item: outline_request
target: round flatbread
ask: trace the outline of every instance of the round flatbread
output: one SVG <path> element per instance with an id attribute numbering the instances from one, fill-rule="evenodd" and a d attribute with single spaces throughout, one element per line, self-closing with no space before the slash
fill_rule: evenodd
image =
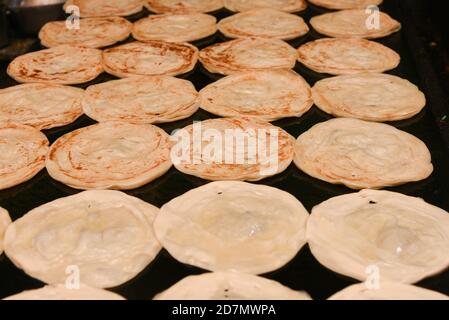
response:
<path id="1" fill-rule="evenodd" d="M 216 33 L 217 29 L 216 23 L 217 19 L 213 16 L 200 13 L 194 13 L 190 14 L 173 14 L 151 15 L 136 22 L 134 24 L 132 33 L 134 38 L 141 41 L 158 40 L 174 42 L 189 42 L 205 38 Z"/>
<path id="2" fill-rule="evenodd" d="M 192 71 L 195 66 L 198 59 L 198 49 L 187 43 L 172 43 L 160 41 L 150 41 L 146 42 L 133 42 L 119 46 L 103 51 L 103 61 L 106 72 L 118 77 L 128 77 L 136 75 L 169 75 L 174 76 Z"/>
<path id="3" fill-rule="evenodd" d="M 302 18 L 296 15 L 271 9 L 254 9 L 256 10 L 247 11 L 233 15 L 220 21 L 218 24 L 218 28 L 222 34 L 229 38 L 237 38 L 256 37 L 289 40 L 303 36 L 308 33 L 309 28 Z"/>
<path id="4" fill-rule="evenodd" d="M 405 183 L 418 181 L 428 178 L 433 171 L 430 152 L 422 141 L 412 135 L 385 124 L 368 122 L 355 119 L 340 118 L 330 120 L 316 125 L 299 137 L 295 145 L 295 155 L 294 162 L 298 168 L 315 178 L 336 184 L 343 184 L 350 188 L 357 189 L 369 188 L 374 189 L 400 185 Z"/>
<path id="5" fill-rule="evenodd" d="M 295 65 L 297 54 L 294 48 L 285 42 L 275 39 L 247 38 L 230 41 L 213 45 L 201 50 L 200 55 L 200 61 L 207 70 L 212 73 L 218 73 L 228 75 L 240 72 L 255 70 L 278 69 L 292 69 Z"/>
<path id="6" fill-rule="evenodd" d="M 34 127 L 39 130 L 47 129 L 67 125 L 74 122 L 83 112 L 81 104 L 81 100 L 84 95 L 84 90 L 77 88 L 54 84 L 45 84 L 34 83 L 19 85 L 0 90 L 0 122 L 10 121 L 27 125 Z"/>
<path id="7" fill-rule="evenodd" d="M 337 10 L 352 9 L 365 9 L 373 5 L 380 5 L 384 0 L 309 0 L 309 2 L 315 5 L 326 8 L 331 9 Z"/>
<path id="8" fill-rule="evenodd" d="M 172 139 L 176 142 L 172 149 L 172 161 L 177 169 L 183 173 L 209 180 L 234 180 L 257 181 L 280 173 L 286 170 L 292 161 L 294 149 L 294 138 L 285 131 L 266 122 L 248 118 L 227 118 L 225 119 L 214 119 L 198 122 L 176 132 Z"/>
<path id="9" fill-rule="evenodd" d="M 344 289 L 330 297 L 329 300 L 448 300 L 449 297 L 438 292 L 410 285 L 390 282 L 382 282 L 379 287 L 374 289 L 368 288 L 366 284 L 362 283 L 350 286 Z"/>
<path id="10" fill-rule="evenodd" d="M 31 179 L 39 173 L 45 166 L 45 158 L 48 150 L 49 142 L 45 135 L 36 129 L 32 127 L 16 123 L 8 122 L 1 122 L 0 127 L 0 190 L 6 189 L 18 185 Z"/>
<path id="11" fill-rule="evenodd" d="M 70 6 L 77 6 L 79 9 L 79 13 L 81 17 L 98 17 L 121 16 L 128 16 L 139 12 L 143 10 L 143 0 L 116 0 L 112 1 L 108 0 L 68 0 L 64 5 L 64 9 L 66 13 Z"/>
<path id="12" fill-rule="evenodd" d="M 155 13 L 174 13 L 178 14 L 183 13 L 201 13 L 212 12 L 220 10 L 223 6 L 223 0 L 146 0 L 145 6 L 149 10 Z"/>
<path id="13" fill-rule="evenodd" d="M 305 10 L 307 8 L 307 4 L 305 0 L 225 0 L 225 7 L 229 10 L 235 12 L 240 12 L 263 8 L 269 8 L 281 11 L 288 12 L 297 12 Z"/>
<path id="14" fill-rule="evenodd" d="M 379 11 L 378 24 L 371 24 L 369 18 L 372 12 L 356 9 L 354 10 L 345 10 L 328 13 L 311 18 L 310 23 L 315 30 L 321 34 L 331 37 L 348 37 L 372 39 L 385 37 L 400 30 L 402 25 L 385 13 Z"/>
<path id="15" fill-rule="evenodd" d="M 313 104 L 310 87 L 304 79 L 293 71 L 289 70 L 268 70 L 264 71 L 252 71 L 229 76 L 207 86 L 200 91 L 201 103 L 201 108 L 211 113 L 225 117 L 249 117 L 267 121 L 272 121 L 288 117 L 300 117 L 310 109 Z"/>
<path id="16" fill-rule="evenodd" d="M 449 213 L 419 199 L 388 191 L 362 190 L 361 192 L 336 197 L 324 202 L 313 209 L 307 225 L 307 239 L 312 253 L 319 262 L 328 268 L 338 273 L 363 281 L 370 279 L 374 279 L 404 283 L 415 283 L 427 277 L 440 273 L 449 266 Z"/>
<path id="17" fill-rule="evenodd" d="M 52 48 L 29 53 L 20 56 L 16 58 L 8 65 L 7 72 L 10 77 L 19 82 L 33 82 L 57 84 L 78 84 L 87 82 L 94 79 L 103 72 L 101 50 L 67 45 L 63 45 Z"/>
<path id="18" fill-rule="evenodd" d="M 51 146 L 46 163 L 47 170 L 51 177 L 74 188 L 81 189 L 115 189 L 126 190 L 140 187 L 158 178 L 168 171 L 172 165 L 170 161 L 170 149 L 171 145 L 170 138 L 163 130 L 151 125 L 141 124 L 132 124 L 121 122 L 105 122 L 76 130 L 61 137 Z"/>
<path id="19" fill-rule="evenodd" d="M 11 223 L 12 222 L 10 217 L 8 211 L 2 208 L 0 208 L 0 255 L 2 254 L 3 250 L 3 240 L 5 232 L 7 228 Z"/>
<path id="20" fill-rule="evenodd" d="M 154 229 L 157 237 L 165 249 L 175 258 L 181 262 L 212 271 L 224 271 L 255 274 L 261 274 L 279 269 L 295 257 L 305 243 L 305 226 L 309 215 L 300 202 L 290 194 L 275 188 L 233 181 L 209 183 L 208 184 L 190 191 L 164 205 L 154 223 Z"/>
<path id="21" fill-rule="evenodd" d="M 426 104 L 426 99 L 424 94 L 413 84 L 406 80 L 393 75 L 373 73 L 365 74 L 347 75 L 324 79 L 317 82 L 312 89 L 313 97 L 316 106 L 328 113 L 338 117 L 358 118 L 363 120 L 384 122 L 385 121 L 396 121 L 410 118 L 421 112 Z"/>
<path id="22" fill-rule="evenodd" d="M 159 209 L 147 203 L 118 191 L 88 191 L 53 201 L 32 210 L 9 226 L 5 235 L 5 252 L 10 260 L 19 268 L 32 277 L 49 284 L 81 283 L 97 288 L 111 288 L 122 284 L 132 279 L 149 265 L 160 251 L 161 247 L 153 232 L 152 226 Z"/>
<path id="23" fill-rule="evenodd" d="M 310 296 L 304 292 L 295 291 L 275 281 L 253 275 L 234 273 L 217 272 L 215 273 L 208 273 L 196 276 L 190 276 L 183 279 L 165 291 L 156 296 L 154 300 L 311 300 Z"/>
<path id="24" fill-rule="evenodd" d="M 379 43 L 363 39 L 327 38 L 313 41 L 305 44 L 298 48 L 298 60 L 311 70 L 322 73 L 326 73 L 335 75 L 346 74 L 352 74 L 368 72 L 382 72 L 396 68 L 400 62 L 400 56 L 393 50 Z"/>
<path id="25" fill-rule="evenodd" d="M 3 300 L 126 300 L 119 295 L 112 292 L 100 289 L 94 288 L 89 287 L 82 285 L 77 289 L 69 289 L 64 285 L 55 285 L 53 286 L 46 286 L 42 288 L 33 290 L 28 290 L 12 296 L 6 298 Z"/>
<path id="26" fill-rule="evenodd" d="M 84 111 L 86 115 L 99 122 L 112 121 L 121 121 L 133 123 L 145 123 L 149 124 L 171 122 L 187 118 L 194 114 L 199 109 L 199 102 L 198 93 L 192 83 L 189 81 L 168 76 L 155 76 L 151 77 L 134 77 L 106 82 L 88 87 L 83 102 Z"/>
<path id="27" fill-rule="evenodd" d="M 39 33 L 39 37 L 43 46 L 49 47 L 53 47 L 65 44 L 91 48 L 100 48 L 115 44 L 117 42 L 127 39 L 131 32 L 132 24 L 126 19 L 118 17 L 105 17 L 103 18 L 91 18 L 81 19 L 79 29 L 68 29 L 66 25 L 66 21 L 55 21 L 49 22 L 43 26 Z"/>

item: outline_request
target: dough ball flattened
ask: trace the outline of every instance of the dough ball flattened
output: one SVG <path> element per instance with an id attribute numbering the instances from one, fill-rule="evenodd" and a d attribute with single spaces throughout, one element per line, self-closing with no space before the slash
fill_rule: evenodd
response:
<path id="1" fill-rule="evenodd" d="M 147 9 L 155 13 L 174 13 L 178 14 L 193 13 L 204 13 L 217 11 L 223 8 L 223 0 L 147 0 L 145 5 Z"/>
<path id="2" fill-rule="evenodd" d="M 441 272 L 449 266 L 449 254 L 447 250 L 449 243 L 449 213 L 425 202 L 421 199 L 387 191 L 367 190 L 357 193 L 349 194 L 332 198 L 313 208 L 307 227 L 307 239 L 312 253 L 322 265 L 338 273 L 363 281 L 378 276 L 380 281 L 388 281 L 411 284 Z"/>
<path id="3" fill-rule="evenodd" d="M 33 290 L 27 290 L 9 297 L 8 297 L 3 300 L 126 300 L 118 294 L 104 290 L 90 287 L 82 285 L 77 289 L 70 289 L 63 285 L 55 285 L 53 286 L 46 286 L 42 288 Z"/>
<path id="4" fill-rule="evenodd" d="M 66 26 L 66 21 L 55 21 L 49 22 L 43 26 L 39 33 L 39 37 L 42 44 L 47 47 L 53 47 L 65 44 L 91 48 L 100 48 L 115 44 L 117 42 L 127 39 L 131 32 L 132 24 L 126 19 L 119 17 L 106 17 L 102 18 L 86 18 L 80 20 L 80 29 L 68 29 Z"/>
<path id="5" fill-rule="evenodd" d="M 46 155 L 48 150 L 49 142 L 45 135 L 36 129 L 32 127 L 16 123 L 8 122 L 2 122 L 0 125 L 0 190 L 16 186 L 31 179 L 39 173 L 45 166 Z"/>
<path id="6" fill-rule="evenodd" d="M 215 34 L 217 30 L 216 24 L 217 20 L 214 16 L 200 13 L 193 13 L 191 14 L 173 14 L 151 15 L 134 23 L 132 34 L 135 39 L 142 41 L 158 40 L 174 42 L 190 42 L 202 39 Z"/>
<path id="7" fill-rule="evenodd" d="M 357 189 L 371 188 L 376 189 L 424 180 L 433 172 L 433 166 L 431 162 L 431 155 L 425 144 L 417 138 L 407 133 L 385 124 L 368 122 L 355 119 L 339 118 L 317 124 L 298 138 L 295 147 L 295 155 L 294 162 L 299 169 L 315 178 L 335 184 L 343 184 L 350 188 Z"/>
<path id="8" fill-rule="evenodd" d="M 241 72 L 254 70 L 291 69 L 295 66 L 297 55 L 295 49 L 285 42 L 277 39 L 244 38 L 229 41 L 210 46 L 200 51 L 200 60 L 203 65 L 209 72 L 227 75 Z"/>
<path id="9" fill-rule="evenodd" d="M 221 20 L 218 24 L 218 28 L 227 38 L 239 38 L 256 37 L 286 40 L 291 40 L 303 36 L 308 33 L 309 28 L 302 18 L 296 15 L 291 14 L 271 9 L 257 9 L 237 14 Z"/>
<path id="10" fill-rule="evenodd" d="M 266 121 L 272 121 L 289 117 L 300 117 L 310 109 L 313 104 L 310 87 L 304 79 L 293 71 L 289 70 L 267 70 L 263 71 L 250 71 L 229 76 L 207 86 L 200 91 L 201 101 L 201 108 L 211 113 L 225 117 L 249 117 Z"/>
<path id="11" fill-rule="evenodd" d="M 132 279 L 148 266 L 162 248 L 154 235 L 152 226 L 159 209 L 147 203 L 118 191 L 86 191 L 73 196 L 62 198 L 35 208 L 9 226 L 5 235 L 5 252 L 10 260 L 27 274 L 48 284 L 65 284 L 70 275 L 74 279 L 78 276 L 81 283 L 96 288 L 111 288 L 122 284 Z"/>
<path id="12" fill-rule="evenodd" d="M 122 45 L 103 51 L 103 61 L 106 72 L 121 78 L 139 75 L 169 75 L 174 76 L 186 73 L 192 70 L 195 66 L 198 59 L 198 49 L 187 43 L 172 43 L 161 41 L 150 41 L 146 42 L 133 42 Z"/>
<path id="13" fill-rule="evenodd" d="M 374 5 L 377 6 L 381 4 L 384 0 L 308 0 L 313 4 L 322 7 L 330 9 L 338 10 L 353 9 L 365 9 L 370 6 Z"/>
<path id="14" fill-rule="evenodd" d="M 168 171 L 172 165 L 170 159 L 170 149 L 171 145 L 170 138 L 163 130 L 153 125 L 141 124 L 134 124 L 113 121 L 98 124 L 76 130 L 61 137 L 51 146 L 46 163 L 47 170 L 51 177 L 73 188 L 82 189 L 111 189 L 126 190 L 140 187 L 158 178 Z"/>
<path id="15" fill-rule="evenodd" d="M 114 121 L 121 121 L 139 124 L 147 124 L 171 122 L 187 118 L 194 114 L 199 109 L 199 102 L 198 93 L 191 82 L 173 77 L 169 76 L 137 76 L 129 78 L 111 81 L 91 86 L 87 88 L 85 97 L 82 102 L 85 114 L 99 122 Z"/>
<path id="16" fill-rule="evenodd" d="M 69 0 L 64 4 L 64 9 L 67 10 L 71 6 L 77 6 L 80 11 L 80 16 L 84 18 L 87 17 L 98 17 L 121 16 L 128 16 L 142 11 L 144 2 L 141 0 L 113 0 L 115 1 L 107 0 Z"/>
<path id="17" fill-rule="evenodd" d="M 358 118 L 357 119 L 382 122 L 409 119 L 422 111 L 426 104 L 426 99 L 424 94 L 413 84 L 406 80 L 392 75 L 375 73 L 368 73 L 366 74 L 347 75 L 328 78 L 318 81 L 312 89 L 313 97 L 316 106 L 328 113 L 338 117 Z"/>
<path id="18" fill-rule="evenodd" d="M 208 273 L 197 276 L 190 276 L 183 279 L 168 289 L 156 296 L 154 300 L 311 300 L 310 296 L 304 292 L 295 291 L 275 281 L 252 275 L 236 273 L 217 272 L 215 273 Z"/>
<path id="19" fill-rule="evenodd" d="M 383 45 L 376 42 L 363 39 L 339 38 L 326 38 L 309 42 L 298 48 L 298 61 L 313 71 L 335 75 L 365 73 L 382 72 L 396 68 L 400 62 L 400 56 L 393 50 Z"/>
<path id="20" fill-rule="evenodd" d="M 293 196 L 276 188 L 233 181 L 220 181 L 211 183 L 188 192 L 164 205 L 154 224 L 155 233 L 164 248 L 179 261 L 211 271 L 223 271 L 256 274 L 261 274 L 279 269 L 289 262 L 299 251 L 305 243 L 305 226 L 309 215 L 300 202 Z"/>
<path id="21" fill-rule="evenodd" d="M 225 0 L 225 7 L 229 10 L 235 12 L 240 12 L 247 11 L 255 9 L 268 8 L 291 13 L 303 11 L 307 8 L 307 4 L 305 0 Z"/>
<path id="22" fill-rule="evenodd" d="M 364 10 L 344 10 L 342 11 L 333 12 L 313 17 L 310 21 L 310 23 L 315 30 L 320 33 L 327 36 L 336 38 L 343 37 L 365 38 L 369 39 L 380 38 L 387 36 L 400 30 L 402 25 L 397 21 L 391 18 L 388 14 L 379 11 L 379 23 L 378 27 L 374 25 L 369 24 L 369 18 L 371 13 Z"/>
<path id="23" fill-rule="evenodd" d="M 55 47 L 25 54 L 16 58 L 8 65 L 7 72 L 14 80 L 24 83 L 34 82 L 56 84 L 78 84 L 88 82 L 94 79 L 103 72 L 101 50 L 67 45 L 63 45 Z"/>
<path id="24" fill-rule="evenodd" d="M 81 104 L 81 100 L 84 95 L 84 90 L 72 87 L 54 84 L 29 83 L 6 88 L 0 90 L 0 122 L 7 121 L 28 125 L 40 130 L 63 126 L 73 123 L 83 112 Z"/>
<path id="25" fill-rule="evenodd" d="M 292 162 L 294 149 L 294 138 L 282 129 L 265 122 L 248 118 L 225 118 L 208 120 L 191 125 L 179 131 L 173 136 L 174 144 L 172 151 L 172 159 L 176 168 L 183 173 L 214 181 L 227 180 L 258 181 L 285 171 Z"/>

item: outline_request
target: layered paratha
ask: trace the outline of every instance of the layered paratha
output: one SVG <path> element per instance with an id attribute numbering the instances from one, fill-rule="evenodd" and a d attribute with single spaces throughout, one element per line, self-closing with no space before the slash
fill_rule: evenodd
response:
<path id="1" fill-rule="evenodd" d="M 8 211 L 2 208 L 0 208 L 0 256 L 3 252 L 3 241 L 5 232 L 7 228 L 10 224 L 12 222 L 10 217 Z"/>
<path id="2" fill-rule="evenodd" d="M 225 7 L 229 10 L 235 12 L 249 11 L 250 10 L 264 8 L 268 8 L 286 12 L 297 12 L 305 10 L 307 8 L 307 4 L 305 0 L 225 0 Z"/>
<path id="3" fill-rule="evenodd" d="M 83 285 L 78 288 L 72 289 L 66 288 L 66 285 L 56 285 L 52 286 L 46 286 L 39 289 L 29 290 L 8 297 L 3 300 L 124 300 L 124 298 L 117 294 L 112 292 L 101 289 L 93 288 Z"/>
<path id="4" fill-rule="evenodd" d="M 146 1 L 145 5 L 147 9 L 155 13 L 177 13 L 175 14 L 184 13 L 203 13 L 212 12 L 220 10 L 223 6 L 223 0 L 144 0 Z"/>
<path id="5" fill-rule="evenodd" d="M 308 0 L 313 4 L 318 6 L 336 10 L 353 9 L 365 9 L 371 6 L 377 6 L 381 4 L 384 0 Z"/>
<path id="6" fill-rule="evenodd" d="M 81 17 L 98 17 L 121 16 L 128 16 L 142 11 L 144 3 L 144 0 L 116 0 L 112 1 L 108 0 L 69 0 L 64 4 L 64 8 L 67 12 L 70 6 L 77 6 Z"/>

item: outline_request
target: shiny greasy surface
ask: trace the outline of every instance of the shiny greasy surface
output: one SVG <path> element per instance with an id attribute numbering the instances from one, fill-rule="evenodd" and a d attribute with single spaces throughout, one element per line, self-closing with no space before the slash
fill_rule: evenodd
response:
<path id="1" fill-rule="evenodd" d="M 436 170 L 430 178 L 418 183 L 413 183 L 391 189 L 409 195 L 423 197 L 426 201 L 449 211 L 449 196 L 447 184 L 449 177 L 448 161 L 449 157 L 431 112 L 434 105 L 429 104 L 428 108 L 410 120 L 392 123 L 394 126 L 413 134 L 424 141 L 431 151 Z M 295 290 L 305 290 L 315 299 L 326 298 L 356 282 L 335 273 L 321 266 L 311 254 L 306 245 L 286 267 L 263 276 L 278 281 Z M 170 257 L 166 251 L 162 251 L 152 264 L 133 281 L 113 289 L 128 298 L 148 299 L 168 288 L 186 276 L 205 272 L 199 269 L 182 264 Z M 13 219 L 17 219 L 30 210 L 49 201 L 79 192 L 49 178 L 48 173 L 44 171 L 34 179 L 15 188 L 0 192 L 0 206 L 9 210 Z M 280 188 L 289 192 L 301 201 L 309 211 L 314 206 L 334 196 L 354 192 L 342 186 L 336 186 L 311 178 L 291 165 L 284 173 L 261 181 L 260 183 Z M 166 175 L 146 186 L 126 192 L 159 207 L 176 197 L 194 188 L 208 183 L 208 181 L 185 175 L 172 168 Z M 27 276 L 17 268 L 3 255 L 0 259 L 0 298 L 28 289 L 39 288 L 44 284 Z M 401 76 L 422 87 L 403 33 L 407 30 L 404 24 L 404 30 L 389 37 L 380 40 L 380 42 L 398 51 L 402 59 L 400 66 L 391 73 Z M 314 108 L 300 118 L 291 118 L 274 122 L 296 138 L 316 123 L 330 119 L 330 116 Z M 420 282 L 421 286 L 449 294 L 449 271 Z M 65 127 L 44 132 L 52 142 L 65 133 L 94 123 L 83 115 L 75 124 Z M 193 120 L 205 120 L 214 116 L 201 110 L 190 118 L 174 123 L 159 125 L 170 134 L 175 129 L 191 125 Z M 192 80 L 198 90 L 214 80 L 199 65 L 193 74 L 188 75 L 187 79 Z M 295 69 L 312 85 L 324 76 L 312 72 L 298 65 Z M 382 9 L 398 21 L 404 22 L 397 9 L 397 1 L 387 1 Z M 5 65 L 1 66 L 0 87 L 17 84 L 5 75 Z M 313 15 L 324 12 L 320 9 L 311 6 L 303 15 L 306 21 Z M 198 44 L 200 48 L 223 39 L 217 33 L 217 36 Z M 89 84 L 107 81 L 116 78 L 103 74 L 94 82 Z M 219 18 L 228 15 L 224 11 L 215 15 Z M 317 34 L 310 34 L 306 40 L 316 39 Z"/>

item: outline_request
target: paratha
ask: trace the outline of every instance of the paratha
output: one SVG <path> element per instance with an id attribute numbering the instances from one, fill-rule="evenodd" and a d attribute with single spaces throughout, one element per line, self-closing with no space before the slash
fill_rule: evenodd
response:
<path id="1" fill-rule="evenodd" d="M 245 38 L 228 41 L 210 46 L 200 51 L 200 60 L 203 66 L 211 73 L 218 73 L 226 75 L 253 70 L 280 69 L 292 69 L 295 65 L 297 54 L 294 48 L 285 42 L 275 39 Z"/>
<path id="2" fill-rule="evenodd" d="M 121 121 L 133 123 L 160 123 L 171 122 L 187 118 L 194 114 L 199 109 L 199 102 L 198 93 L 191 82 L 173 77 L 167 76 L 160 76 L 146 77 L 142 76 L 110 81 L 88 87 L 84 98 L 82 102 L 85 114 L 98 122 L 113 121 Z"/>
<path id="3" fill-rule="evenodd" d="M 424 94 L 413 84 L 406 80 L 392 75 L 376 73 L 365 73 L 367 74 L 346 75 L 323 79 L 317 82 L 312 89 L 313 97 L 316 106 L 328 113 L 338 117 L 358 118 L 363 120 L 384 122 L 385 121 L 396 121 L 410 118 L 419 113 L 426 106 L 426 99 Z"/>
<path id="4" fill-rule="evenodd" d="M 207 273 L 195 276 L 189 276 L 181 280 L 168 289 L 156 296 L 154 300 L 311 300 L 310 296 L 304 292 L 295 291 L 275 281 L 253 275 L 235 273 L 217 272 L 215 273 Z"/>
<path id="5" fill-rule="evenodd" d="M 186 174 L 195 176 L 208 180 L 233 180 L 256 181 L 278 174 L 286 170 L 292 161 L 294 149 L 294 138 L 282 129 L 263 121 L 247 118 L 227 118 L 223 119 L 214 119 L 198 122 L 176 132 L 172 138 L 174 143 L 172 150 L 172 161 L 177 169 Z"/>
<path id="6" fill-rule="evenodd" d="M 331 37 L 342 37 L 361 38 L 372 39 L 385 37 L 400 30 L 402 25 L 387 14 L 383 12 L 379 12 L 379 26 L 367 24 L 370 14 L 371 13 L 361 9 L 356 9 L 354 10 L 345 10 L 328 13 L 311 18 L 310 23 L 315 30 L 321 34 Z"/>
<path id="7" fill-rule="evenodd" d="M 193 13 L 191 14 L 173 14 L 151 15 L 134 23 L 132 33 L 134 38 L 141 41 L 158 40 L 174 42 L 190 42 L 211 36 L 216 33 L 217 29 L 216 23 L 217 19 L 213 16 L 200 13 Z"/>
<path id="8" fill-rule="evenodd" d="M 178 261 L 212 271 L 222 271 L 255 274 L 261 274 L 279 269 L 295 257 L 305 243 L 305 227 L 309 214 L 298 200 L 288 193 L 272 187 L 233 181 L 221 181 L 208 184 L 190 191 L 164 205 L 154 223 L 155 234 L 165 249 Z"/>
<path id="9" fill-rule="evenodd" d="M 427 277 L 440 273 L 449 266 L 449 213 L 420 199 L 388 191 L 364 190 L 358 193 L 349 194 L 332 198 L 313 208 L 307 227 L 307 238 L 310 249 L 315 258 L 326 267 L 338 273 L 363 281 L 390 281 L 402 283 L 415 283 Z"/>
<path id="10" fill-rule="evenodd" d="M 329 298 L 329 300 L 421 300 L 448 300 L 449 297 L 438 292 L 434 291 L 411 285 L 391 282 L 381 282 L 380 287 L 372 289 L 368 288 L 366 284 L 362 283 L 350 286 L 338 292 Z"/>
<path id="11" fill-rule="evenodd" d="M 115 44 L 117 42 L 127 39 L 131 32 L 132 24 L 126 19 L 118 17 L 106 17 L 102 18 L 89 18 L 81 19 L 79 29 L 68 29 L 66 26 L 66 21 L 54 21 L 46 23 L 39 32 L 39 37 L 43 46 L 49 47 L 53 47 L 65 44 L 93 48 L 100 48 Z"/>
<path id="12" fill-rule="evenodd" d="M 218 28 L 222 34 L 229 38 L 238 38 L 255 37 L 288 40 L 294 39 L 303 36 L 308 33 L 309 28 L 302 18 L 296 15 L 272 9 L 254 9 L 256 10 L 247 11 L 222 19 L 218 24 Z"/>
<path id="13" fill-rule="evenodd" d="M 117 294 L 112 292 L 100 289 L 88 287 L 83 285 L 78 289 L 69 289 L 62 285 L 56 285 L 52 286 L 46 286 L 39 289 L 29 290 L 8 297 L 3 300 L 124 300 L 124 298 Z"/>
<path id="14" fill-rule="evenodd" d="M 336 184 L 343 184 L 350 188 L 357 189 L 362 189 L 366 188 L 377 189 L 384 187 L 394 186 L 426 179 L 433 171 L 430 152 L 423 142 L 410 134 L 385 124 L 368 122 L 356 119 L 338 118 L 317 124 L 299 137 L 295 145 L 295 155 L 294 162 L 298 168 L 315 178 Z"/>
<path id="15" fill-rule="evenodd" d="M 27 83 L 32 82 L 59 84 L 78 84 L 87 82 L 94 79 L 103 72 L 101 51 L 97 49 L 79 47 L 68 45 L 64 45 L 25 54 L 16 58 L 8 65 L 7 72 L 10 77 L 19 82 Z"/>
<path id="16" fill-rule="evenodd" d="M 288 117 L 299 117 L 309 110 L 313 104 L 310 87 L 304 79 L 293 71 L 289 70 L 268 70 L 264 71 L 250 71 L 229 76 L 207 86 L 200 91 L 201 103 L 201 108 L 211 113 L 225 117 L 250 117 L 268 121 L 272 121 Z"/>
<path id="17" fill-rule="evenodd" d="M 365 9 L 373 5 L 377 6 L 381 4 L 384 0 L 308 0 L 313 4 L 318 6 L 336 10 L 353 9 Z"/>
<path id="18" fill-rule="evenodd" d="M 27 125 L 34 127 L 39 130 L 47 129 L 67 125 L 75 121 L 83 112 L 81 104 L 81 100 L 84 95 L 84 90 L 77 88 L 54 84 L 48 84 L 30 83 L 9 87 L 4 89 L 0 89 L 0 122 L 10 121 Z"/>
<path id="19" fill-rule="evenodd" d="M 117 191 L 87 191 L 76 195 L 58 199 L 32 210 L 9 226 L 5 235 L 5 253 L 12 262 L 30 276 L 48 284 L 83 284 L 97 288 L 111 288 L 129 281 L 147 267 L 160 251 L 161 247 L 154 234 L 152 226 L 159 209 L 141 200 Z"/>
<path id="20" fill-rule="evenodd" d="M 69 6 L 75 5 L 79 8 L 81 17 L 98 17 L 121 16 L 128 16 L 139 12 L 143 10 L 144 0 L 116 0 L 112 1 L 108 0 L 68 0 L 64 5 L 64 9 L 67 10 Z"/>
<path id="21" fill-rule="evenodd" d="M 339 38 L 327 38 L 313 41 L 305 44 L 298 48 L 298 61 L 313 71 L 335 75 L 348 74 L 352 74 L 368 72 L 382 72 L 396 68 L 400 62 L 400 57 L 395 51 L 379 43 L 363 39 Z"/>
<path id="22" fill-rule="evenodd" d="M 286 12 L 297 12 L 305 10 L 307 8 L 307 4 L 305 0 L 225 0 L 225 7 L 229 10 L 235 12 L 249 11 L 250 10 L 264 8 L 269 8 Z"/>
<path id="23" fill-rule="evenodd" d="M 47 170 L 51 177 L 71 187 L 78 189 L 115 189 L 124 190 L 138 188 L 158 178 L 168 171 L 172 165 L 170 161 L 170 138 L 163 130 L 151 125 L 141 124 L 133 124 L 112 121 L 114 122 L 105 122 L 76 130 L 62 136 L 50 148 L 46 162 Z"/>
<path id="24" fill-rule="evenodd" d="M 177 13 L 175 14 L 184 13 L 201 13 L 212 12 L 220 10 L 223 6 L 223 0 L 146 0 L 145 6 L 149 10 L 155 13 Z"/>
<path id="25" fill-rule="evenodd" d="M 150 41 L 146 42 L 134 42 L 122 45 L 103 51 L 103 61 L 106 72 L 118 77 L 128 77 L 136 75 L 170 75 L 174 76 L 189 72 L 194 68 L 198 59 L 198 49 L 187 43 L 172 43 L 160 41 Z"/>
<path id="26" fill-rule="evenodd" d="M 0 256 L 3 252 L 3 240 L 5 232 L 7 228 L 10 224 L 12 222 L 10 217 L 8 211 L 2 208 L 0 208 Z"/>
<path id="27" fill-rule="evenodd" d="M 0 190 L 6 189 L 18 185 L 31 179 L 39 173 L 45 166 L 45 160 L 48 149 L 49 142 L 45 135 L 36 129 L 32 127 L 16 123 L 8 122 L 0 122 Z"/>

